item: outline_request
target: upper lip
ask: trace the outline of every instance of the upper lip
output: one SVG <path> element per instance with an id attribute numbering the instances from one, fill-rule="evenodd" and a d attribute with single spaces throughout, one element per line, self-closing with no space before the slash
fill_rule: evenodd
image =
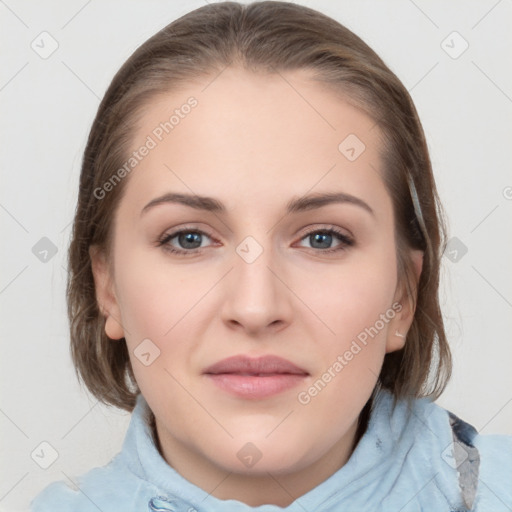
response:
<path id="1" fill-rule="evenodd" d="M 249 375 L 268 374 L 285 374 L 308 375 L 307 371 L 299 367 L 287 360 L 278 356 L 270 355 L 255 358 L 242 355 L 237 355 L 222 360 L 208 367 L 204 372 L 206 374 L 245 374 Z"/>

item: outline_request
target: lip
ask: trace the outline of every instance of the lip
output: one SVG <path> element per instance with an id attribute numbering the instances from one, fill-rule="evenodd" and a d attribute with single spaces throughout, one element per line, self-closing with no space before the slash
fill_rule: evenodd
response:
<path id="1" fill-rule="evenodd" d="M 256 358 L 241 355 L 231 357 L 220 361 L 210 366 L 203 372 L 207 378 L 224 391 L 236 396 L 248 399 L 262 399 L 275 395 L 298 385 L 309 375 L 307 371 L 287 360 L 277 356 L 270 355 Z"/>

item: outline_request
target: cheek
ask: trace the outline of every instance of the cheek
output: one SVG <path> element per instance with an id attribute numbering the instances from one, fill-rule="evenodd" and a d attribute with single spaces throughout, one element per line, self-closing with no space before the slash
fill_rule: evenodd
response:
<path id="1" fill-rule="evenodd" d="M 123 320 L 123 324 L 128 332 L 128 338 L 133 338 L 131 342 L 136 342 L 136 337 L 153 337 L 158 341 L 168 334 L 208 289 L 208 283 L 198 272 L 188 269 L 186 265 L 169 263 L 161 249 L 150 248 L 132 249 L 123 253 L 121 245 L 118 252 L 119 256 L 116 261 L 116 279 L 119 303 Z"/>
<path id="2" fill-rule="evenodd" d="M 331 334 L 339 340 L 341 344 L 348 342 L 361 332 L 375 324 L 377 320 L 391 308 L 395 294 L 397 281 L 396 268 L 396 262 L 393 251 L 384 252 L 368 256 L 357 256 L 348 261 L 330 269 L 325 275 L 315 276 L 314 283 L 305 288 L 304 296 L 308 296 L 311 309 L 318 311 L 320 316 L 330 328 Z M 335 348 L 340 348 L 339 344 L 333 344 Z"/>
<path id="3" fill-rule="evenodd" d="M 121 312 L 121 319 L 127 333 L 126 340 L 132 348 L 146 338 L 152 339 L 160 348 L 165 346 L 165 339 L 173 338 L 181 332 L 184 326 L 201 325 L 201 319 L 196 313 L 194 321 L 190 325 L 190 314 L 205 307 L 210 311 L 206 304 L 199 305 L 223 271 L 219 268 L 186 262 L 170 263 L 161 250 L 153 248 L 133 249 L 134 244 L 118 245 L 116 257 L 116 289 Z M 357 254 L 337 264 L 317 265 L 315 269 L 307 268 L 295 268 L 294 273 L 287 274 L 286 279 L 304 304 L 314 315 L 294 315 L 293 323 L 305 323 L 312 340 L 335 338 L 339 342 L 326 345 L 337 351 L 366 329 L 374 325 L 379 316 L 391 307 L 396 284 L 396 263 L 392 246 L 384 251 L 381 245 L 381 251 L 369 251 L 365 254 Z M 323 346 L 322 352 L 330 351 Z M 304 307 L 297 303 L 298 310 Z M 323 321 L 324 327 L 317 322 Z M 289 300 L 288 296 L 281 300 Z"/>
<path id="4" fill-rule="evenodd" d="M 333 443 L 338 432 L 346 430 L 355 419 L 370 396 L 376 384 L 385 354 L 386 340 L 389 322 L 396 312 L 392 309 L 394 285 L 394 279 L 382 279 L 378 283 L 373 273 L 361 274 L 348 272 L 336 280 L 332 280 L 328 292 L 321 297 L 317 297 L 317 306 L 322 318 L 333 332 L 314 338 L 317 352 L 314 358 L 318 363 L 308 385 L 298 390 L 296 399 L 302 412 L 308 417 L 308 424 L 312 431 L 325 431 L 325 425 L 329 424 L 334 427 L 326 434 Z"/>
<path id="5" fill-rule="evenodd" d="M 130 250 L 122 251 L 131 244 L 121 242 L 117 248 L 116 271 L 116 288 L 125 337 L 136 379 L 142 389 L 173 386 L 172 379 L 168 372 L 179 375 L 180 382 L 188 382 L 189 376 L 185 368 L 190 362 L 190 354 L 194 352 L 204 337 L 202 332 L 216 309 L 210 306 L 211 296 L 207 294 L 218 278 L 212 269 L 184 262 L 170 262 L 161 249 L 149 248 L 139 248 L 133 243 Z M 154 353 L 158 355 L 148 367 L 136 356 L 149 351 L 152 359 Z"/>
<path id="6" fill-rule="evenodd" d="M 377 379 L 383 361 L 390 322 L 396 313 L 393 307 L 396 284 L 395 258 L 391 250 L 387 255 L 383 252 L 379 257 L 369 258 L 361 258 L 352 265 L 341 266 L 329 275 L 328 285 L 322 293 L 317 292 L 309 294 L 312 298 L 311 309 L 319 312 L 319 316 L 329 329 L 323 329 L 323 336 L 310 335 L 316 340 L 318 355 L 317 377 L 320 381 L 317 387 L 321 392 L 316 404 L 329 410 L 329 403 L 338 402 L 345 397 L 347 407 L 351 403 L 355 404 L 367 398 Z M 313 396 L 318 391 L 312 390 Z"/>

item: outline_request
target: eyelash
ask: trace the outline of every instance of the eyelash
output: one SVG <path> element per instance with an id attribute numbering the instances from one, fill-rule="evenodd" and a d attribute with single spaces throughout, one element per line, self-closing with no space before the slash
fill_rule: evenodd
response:
<path id="1" fill-rule="evenodd" d="M 187 250 L 183 250 L 177 249 L 169 245 L 169 242 L 178 235 L 185 233 L 194 233 L 204 235 L 214 240 L 214 237 L 205 231 L 195 228 L 183 228 L 179 230 L 165 235 L 157 242 L 158 247 L 163 247 L 166 252 L 182 256 L 186 256 L 199 253 L 203 248 L 198 248 Z M 327 253 L 333 253 L 345 250 L 354 245 L 354 240 L 350 237 L 338 230 L 333 225 L 328 228 L 312 229 L 304 234 L 300 240 L 301 241 L 312 234 L 319 233 L 331 235 L 335 235 L 340 243 L 336 248 L 322 249 L 310 248 L 316 252 Z"/>

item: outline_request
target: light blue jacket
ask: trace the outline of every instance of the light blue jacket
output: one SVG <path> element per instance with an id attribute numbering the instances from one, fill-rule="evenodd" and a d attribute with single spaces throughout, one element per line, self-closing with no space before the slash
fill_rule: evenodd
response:
<path id="1" fill-rule="evenodd" d="M 32 502 L 32 512 L 136 512 L 159 511 L 192 512 L 340 512 L 382 511 L 397 512 L 458 512 L 471 510 L 486 512 L 512 512 L 512 436 L 479 435 L 474 428 L 426 398 L 415 400 L 411 408 L 403 400 L 392 410 L 392 395 L 386 391 L 379 394 L 367 430 L 347 463 L 330 477 L 285 508 L 272 505 L 251 507 L 239 501 L 217 499 L 181 476 L 162 458 L 153 442 L 147 418 L 149 409 L 145 399 L 139 394 L 121 452 L 106 466 L 92 469 L 77 480 L 78 489 L 73 489 L 64 482 L 55 482 L 44 489 Z"/>

